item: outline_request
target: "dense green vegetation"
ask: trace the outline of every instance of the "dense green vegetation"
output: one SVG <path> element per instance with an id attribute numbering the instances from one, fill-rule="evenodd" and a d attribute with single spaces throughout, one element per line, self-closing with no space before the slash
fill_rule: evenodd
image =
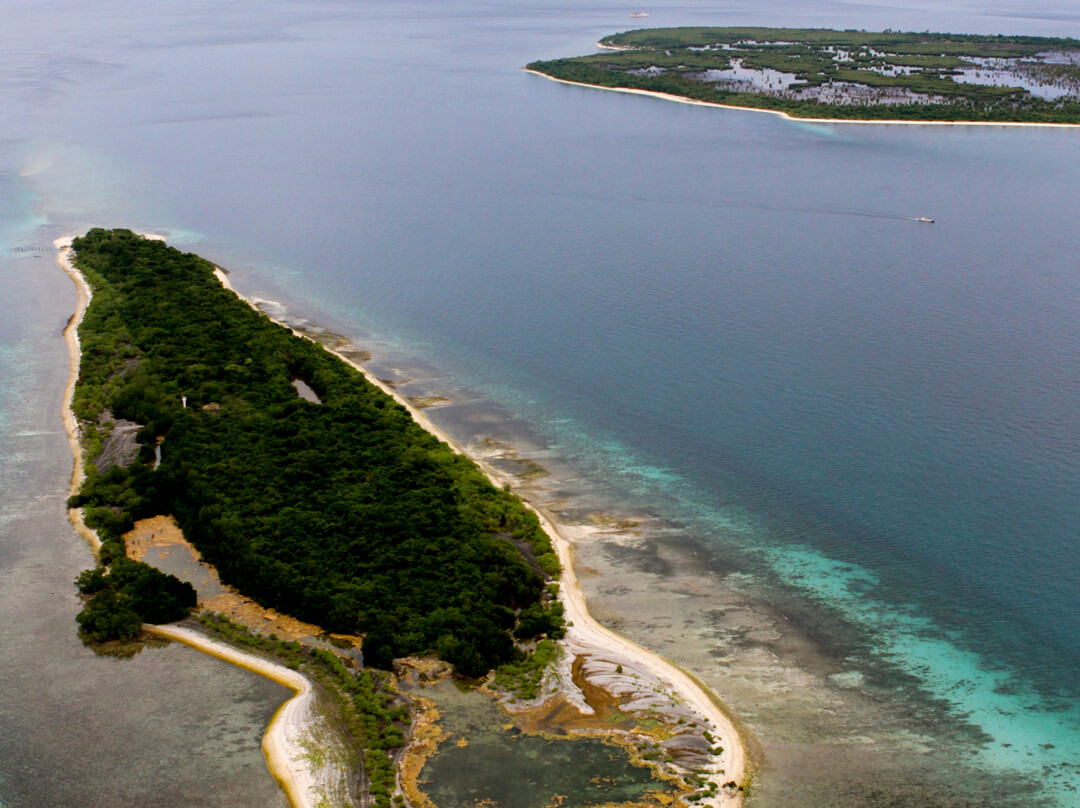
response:
<path id="1" fill-rule="evenodd" d="M 785 42 L 850 48 L 872 47 L 876 50 L 896 54 L 949 53 L 975 57 L 990 56 L 1005 58 L 1028 56 L 1050 49 L 1080 49 L 1080 40 L 1054 37 L 955 34 L 947 33 L 818 29 L 753 27 L 678 27 L 634 30 L 605 37 L 601 44 L 619 47 L 671 48 L 688 47 L 705 47 L 718 44 Z"/>
<path id="2" fill-rule="evenodd" d="M 95 642 L 117 639 L 129 639 L 137 635 L 141 629 L 142 622 L 165 623 L 185 618 L 196 604 L 196 593 L 193 587 L 171 575 L 167 575 L 144 563 L 117 557 L 108 567 L 102 566 L 82 572 L 76 581 L 80 593 L 87 597 L 86 605 L 77 617 L 81 633 L 88 639 Z"/>
<path id="3" fill-rule="evenodd" d="M 86 433 L 92 434 L 104 411 L 140 424 L 141 462 L 99 473 L 90 464 L 82 491 L 71 500 L 103 538 L 102 564 L 114 565 L 125 557 L 120 535 L 141 517 L 172 512 L 186 535 L 226 581 L 263 604 L 337 632 L 365 632 L 364 662 L 386 668 L 395 656 L 433 651 L 472 677 L 521 657 L 513 640 L 560 632 L 562 615 L 544 590 L 544 578 L 525 561 L 513 540 L 527 544 L 547 574 L 558 574 L 558 562 L 536 517 L 513 494 L 494 488 L 475 465 L 417 426 L 407 411 L 322 347 L 270 321 L 219 285 L 208 262 L 123 230 L 94 230 L 74 242 L 78 266 L 95 292 L 79 332 L 84 355 L 73 407 Z M 302 401 L 290 381 L 304 379 L 322 403 Z M 154 444 L 161 444 L 161 465 L 153 470 Z"/>
<path id="4" fill-rule="evenodd" d="M 1053 50 L 1080 53 L 1080 40 L 1057 38 L 771 28 L 673 28 L 636 30 L 606 37 L 600 44 L 619 50 L 575 58 L 533 62 L 527 68 L 564 80 L 600 86 L 646 90 L 720 104 L 782 111 L 796 117 L 916 120 L 1080 123 L 1080 65 L 1043 62 L 1042 54 Z M 998 86 L 966 80 L 962 70 L 988 69 L 986 59 L 1019 84 L 1023 78 L 1052 84 L 1066 94 L 1046 100 L 1017 86 Z M 783 87 L 775 75 L 761 74 L 756 82 L 747 78 L 747 72 L 773 70 L 793 78 Z M 737 64 L 743 71 L 741 79 L 718 77 L 714 71 L 729 71 Z"/>
<path id="5" fill-rule="evenodd" d="M 550 639 L 544 639 L 539 641 L 531 653 L 521 661 L 507 663 L 496 669 L 493 683 L 495 688 L 512 693 L 519 699 L 530 700 L 539 695 L 544 673 L 550 663 L 556 659 L 559 647 Z"/>

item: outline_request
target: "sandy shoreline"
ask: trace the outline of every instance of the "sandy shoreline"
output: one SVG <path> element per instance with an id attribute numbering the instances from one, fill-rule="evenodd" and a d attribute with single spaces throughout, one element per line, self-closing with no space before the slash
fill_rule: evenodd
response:
<path id="1" fill-rule="evenodd" d="M 615 657 L 626 656 L 668 686 L 713 727 L 711 734 L 724 751 L 719 757 L 722 776 L 715 778 L 720 786 L 731 781 L 743 786 L 748 772 L 745 747 L 733 720 L 719 705 L 719 701 L 698 681 L 672 662 L 602 625 L 591 616 L 574 567 L 572 546 L 554 522 L 544 512 L 537 512 L 543 527 L 555 540 L 556 549 L 564 571 L 561 582 L 560 595 L 565 608 L 565 617 L 570 627 L 567 634 L 570 640 Z M 716 798 L 701 803 L 719 806 L 738 806 L 742 804 L 742 791 L 720 789 Z"/>
<path id="2" fill-rule="evenodd" d="M 72 409 L 74 392 L 78 379 L 81 357 L 78 329 L 92 298 L 92 293 L 83 276 L 75 269 L 70 260 L 71 236 L 54 240 L 54 245 L 58 250 L 57 263 L 75 284 L 77 292 L 77 306 L 63 333 L 69 352 L 69 375 L 65 388 L 62 418 L 74 460 L 73 470 L 68 491 L 69 498 L 77 493 L 84 479 L 84 460 L 79 425 Z M 95 555 L 102 544 L 96 533 L 85 525 L 81 508 L 68 508 L 68 517 L 76 531 L 90 546 Z"/>
<path id="3" fill-rule="evenodd" d="M 320 802 L 331 775 L 328 765 L 317 769 L 314 765 L 306 765 L 307 743 L 314 720 L 314 689 L 309 679 L 281 665 L 256 656 L 244 653 L 231 646 L 214 640 L 193 630 L 177 625 L 155 626 L 144 623 L 144 631 L 173 640 L 265 677 L 292 690 L 294 694 L 278 708 L 263 737 L 262 746 L 270 772 L 277 780 L 293 806 L 315 808 Z"/>
<path id="4" fill-rule="evenodd" d="M 728 782 L 743 786 L 749 771 L 744 747 L 735 723 L 720 706 L 718 700 L 701 683 L 673 663 L 601 625 L 590 614 L 573 565 L 572 527 L 560 524 L 528 501 L 553 543 L 563 568 L 560 593 L 569 627 L 566 643 L 594 658 L 616 662 L 623 659 L 660 682 L 707 723 L 714 740 L 724 751 L 716 757 L 712 778 L 719 788 L 715 797 L 704 799 L 698 804 L 732 808 L 742 804 L 743 791 L 721 787 Z M 315 808 L 329 775 L 311 769 L 304 756 L 303 739 L 310 734 L 314 720 L 311 682 L 294 671 L 244 653 L 183 627 L 147 627 L 153 633 L 174 639 L 277 681 L 298 693 L 281 707 L 265 733 L 263 744 L 269 766 L 296 808 Z M 80 352 L 76 330 L 90 300 L 90 289 L 70 261 L 70 237 L 56 242 L 61 251 L 57 261 L 79 289 L 79 306 L 65 332 L 71 354 L 71 374 L 65 395 L 64 419 L 75 461 L 71 492 L 76 492 L 83 477 L 83 457 L 76 420 L 70 406 L 79 367 Z M 423 428 L 448 445 L 456 453 L 470 457 L 497 487 L 508 482 L 481 458 L 469 454 L 420 410 L 364 367 L 336 350 L 327 349 L 404 407 Z M 69 515 L 77 530 L 96 548 L 101 542 L 82 522 L 81 513 L 71 509 Z M 263 311 L 232 287 L 225 273 L 215 268 L 215 275 L 223 285 L 255 310 Z M 310 336 L 290 328 L 293 333 L 311 340 Z"/>
<path id="5" fill-rule="evenodd" d="M 692 105 L 772 114 L 794 122 L 837 124 L 928 126 L 1026 127 L 1057 128 L 1071 129 L 1080 128 L 1080 123 L 965 121 L 925 121 L 825 118 L 814 118 L 794 116 L 784 111 L 703 101 L 667 93 L 632 88 L 612 87 L 558 78 L 536 70 L 521 68 L 526 72 L 563 84 L 652 97 Z M 623 50 L 612 46 L 599 46 L 613 50 Z"/>
<path id="6" fill-rule="evenodd" d="M 264 734 L 262 745 L 269 770 L 285 792 L 294 808 L 316 808 L 333 774 L 327 766 L 317 769 L 307 762 L 305 744 L 312 734 L 314 719 L 312 708 L 314 697 L 311 682 L 299 673 L 217 642 L 189 629 L 177 626 L 143 625 L 147 632 L 172 639 L 266 677 L 293 690 L 295 695 L 280 707 Z M 68 495 L 76 494 L 85 476 L 79 426 L 71 405 L 79 373 L 81 353 L 77 330 L 93 297 L 89 286 L 70 260 L 72 236 L 55 240 L 54 245 L 59 251 L 57 263 L 74 282 L 78 295 L 77 307 L 64 331 L 70 357 L 70 371 L 64 394 L 63 420 L 74 459 L 74 466 Z M 95 554 L 102 544 L 96 533 L 85 524 L 81 509 L 68 509 L 69 518 L 77 533 L 85 539 Z M 147 234 L 147 238 L 164 241 L 163 237 Z"/>

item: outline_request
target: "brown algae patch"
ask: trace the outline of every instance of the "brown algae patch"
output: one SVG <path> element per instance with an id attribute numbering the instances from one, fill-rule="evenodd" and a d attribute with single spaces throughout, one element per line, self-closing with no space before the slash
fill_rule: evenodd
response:
<path id="1" fill-rule="evenodd" d="M 518 808 L 542 805 L 582 808 L 588 806 L 675 805 L 685 791 L 667 777 L 660 777 L 626 740 L 626 734 L 601 721 L 582 720 L 579 712 L 572 709 L 561 715 L 570 719 L 559 726 L 555 716 L 561 713 L 559 705 L 545 705 L 543 731 L 522 731 L 521 715 L 511 716 L 483 689 L 461 680 L 452 680 L 422 688 L 441 714 L 442 744 L 424 765 L 417 779 L 417 789 L 441 808 L 472 808 L 483 805 Z"/>
<path id="2" fill-rule="evenodd" d="M 480 459 L 497 471 L 510 475 L 523 483 L 550 476 L 550 472 L 544 466 L 529 458 L 520 456 L 519 450 L 510 444 L 490 438 L 484 438 L 480 448 L 470 449 L 470 456 Z"/>
<path id="3" fill-rule="evenodd" d="M 642 521 L 638 519 L 616 517 L 603 513 L 595 512 L 587 515 L 584 520 L 585 524 L 601 528 L 600 533 L 623 533 L 628 532 L 635 533 L 642 525 Z"/>
<path id="4" fill-rule="evenodd" d="M 533 733 L 563 735 L 575 732 L 608 732 L 617 724 L 628 722 L 626 726 L 619 727 L 624 730 L 636 729 L 639 724 L 619 708 L 626 699 L 614 696 L 602 688 L 590 683 L 582 673 L 584 658 L 578 655 L 572 663 L 572 681 L 581 694 L 593 714 L 584 713 L 561 692 L 534 706 L 520 712 L 514 711 L 516 725 L 521 731 Z"/>
<path id="5" fill-rule="evenodd" d="M 406 690 L 411 701 L 412 711 L 407 741 L 398 763 L 399 783 L 409 805 L 415 808 L 436 808 L 427 794 L 422 791 L 419 784 L 421 772 L 428 761 L 448 735 L 440 723 L 441 714 L 433 700 L 420 694 L 423 686 L 433 685 L 446 680 L 452 676 L 452 668 L 441 660 L 426 658 L 406 658 L 395 661 L 395 674 L 398 680 L 399 690 Z"/>
<path id="6" fill-rule="evenodd" d="M 706 786 L 704 776 L 709 768 L 712 756 L 720 753 L 707 729 L 698 716 L 670 697 L 661 686 L 633 668 L 589 654 L 577 654 L 570 665 L 570 682 L 581 700 L 569 698 L 564 691 L 519 711 L 511 707 L 519 730 L 548 737 L 592 735 L 600 736 L 624 749 L 635 764 L 651 767 L 654 777 L 672 785 L 678 796 L 684 797 Z"/>
<path id="7" fill-rule="evenodd" d="M 516 802 L 570 806 L 619 805 L 689 805 L 715 796 L 713 755 L 718 753 L 703 721 L 640 670 L 590 654 L 568 652 L 557 673 L 549 670 L 549 680 L 562 679 L 561 686 L 550 680 L 543 696 L 528 702 L 512 702 L 506 694 L 493 689 L 491 680 L 478 688 L 445 674 L 436 676 L 419 668 L 398 670 L 399 680 L 417 705 L 412 739 L 400 766 L 406 796 L 418 806 L 446 808 L 497 804 L 505 808 L 516 808 Z"/>
<path id="8" fill-rule="evenodd" d="M 407 399 L 415 408 L 422 409 L 445 405 L 451 402 L 446 396 L 433 395 L 428 396 L 412 396 Z"/>

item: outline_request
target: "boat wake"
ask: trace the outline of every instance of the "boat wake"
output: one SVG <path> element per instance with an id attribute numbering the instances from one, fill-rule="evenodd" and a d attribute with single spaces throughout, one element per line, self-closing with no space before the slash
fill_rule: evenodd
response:
<path id="1" fill-rule="evenodd" d="M 923 223 L 934 223 L 935 219 L 925 216 L 913 216 L 901 214 L 869 211 L 818 208 L 751 203 L 725 200 L 698 200 L 659 198 L 636 196 L 633 201 L 644 203 L 696 208 L 711 208 L 737 210 L 749 210 L 778 213 L 795 213 L 815 215 L 870 218 Z M 599 201 L 625 202 L 625 198 L 599 193 L 561 193 L 554 190 L 547 193 L 552 196 L 593 199 Z"/>

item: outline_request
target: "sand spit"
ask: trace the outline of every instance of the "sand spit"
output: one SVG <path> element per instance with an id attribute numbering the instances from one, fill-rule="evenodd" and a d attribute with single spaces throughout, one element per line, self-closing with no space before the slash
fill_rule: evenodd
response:
<path id="1" fill-rule="evenodd" d="M 897 125 L 918 126 L 949 126 L 1079 128 L 1080 124 L 1072 123 L 965 121 L 928 121 L 820 118 L 800 117 L 778 110 L 702 101 L 662 92 L 620 87 L 612 87 L 558 78 L 530 68 L 521 68 L 526 72 L 563 84 L 652 97 L 692 105 L 772 114 L 794 122 L 833 124 Z M 619 50 L 624 48 L 600 45 L 606 49 Z"/>
<path id="2" fill-rule="evenodd" d="M 325 731 L 315 711 L 315 693 L 311 682 L 304 676 L 279 664 L 242 652 L 231 646 L 211 639 L 191 629 L 176 625 L 158 626 L 145 625 L 144 629 L 150 633 L 176 641 L 268 678 L 292 690 L 295 694 L 280 707 L 272 719 L 263 739 L 262 745 L 269 769 L 287 795 L 294 808 L 310 808 L 330 804 L 348 804 L 348 774 L 343 764 L 344 749 L 326 748 L 332 733 Z"/>
<path id="3" fill-rule="evenodd" d="M 736 788 L 722 788 L 726 784 L 744 785 L 748 771 L 745 749 L 735 723 L 720 705 L 718 699 L 699 682 L 672 662 L 603 626 L 590 615 L 573 563 L 573 540 L 591 528 L 557 525 L 542 511 L 539 515 L 544 529 L 552 536 L 564 571 L 559 594 L 565 607 L 565 617 L 570 625 L 567 638 L 568 649 L 586 659 L 586 668 L 593 668 L 589 680 L 603 687 L 614 695 L 628 697 L 637 709 L 664 708 L 666 699 L 673 699 L 672 707 L 687 708 L 708 724 L 714 743 L 722 749 L 708 767 L 711 777 L 721 787 L 715 797 L 700 803 L 728 808 L 742 804 L 743 792 Z M 654 685 L 657 681 L 663 687 L 658 693 Z"/>

